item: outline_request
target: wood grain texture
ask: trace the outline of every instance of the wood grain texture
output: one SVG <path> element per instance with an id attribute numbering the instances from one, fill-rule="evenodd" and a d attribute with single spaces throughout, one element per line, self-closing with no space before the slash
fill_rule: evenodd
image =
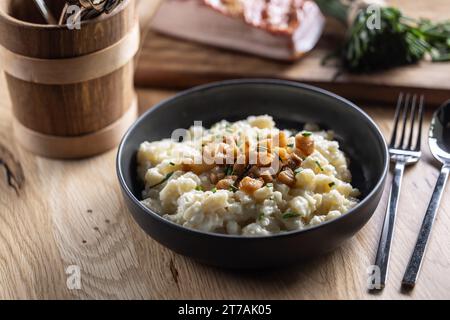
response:
<path id="1" fill-rule="evenodd" d="M 147 37 L 144 43 L 140 61 L 136 74 L 136 83 L 143 86 L 166 88 L 184 88 L 199 84 L 225 79 L 249 77 L 268 77 L 295 80 L 310 83 L 336 92 L 344 96 L 361 101 L 366 100 L 384 102 L 395 102 L 399 91 L 422 92 L 426 94 L 429 103 L 438 104 L 444 100 L 450 98 L 450 84 L 447 79 L 450 72 L 450 63 L 438 63 L 422 62 L 416 65 L 394 69 L 369 75 L 353 75 L 343 74 L 336 78 L 338 70 L 335 65 L 323 66 L 322 62 L 323 58 L 333 51 L 341 40 L 343 32 L 343 28 L 334 22 L 329 20 L 324 36 L 315 49 L 302 59 L 295 63 L 289 63 L 277 62 L 240 53 L 210 47 L 151 33 Z M 419 0 L 389 0 L 388 3 L 400 7 L 408 15 L 416 17 L 426 17 L 438 20 L 449 19 L 448 13 L 450 9 L 450 2 L 446 0 L 423 1 Z M 153 1 L 143 2 L 142 6 Z M 154 10 L 154 4 L 149 10 Z"/>
<path id="2" fill-rule="evenodd" d="M 438 172 L 427 147 L 423 160 L 406 171 L 393 246 L 391 269 L 387 288 L 379 295 L 369 294 L 366 289 L 367 267 L 373 263 L 387 199 L 387 189 L 375 215 L 358 234 L 333 253 L 318 258 L 304 264 L 271 271 L 247 272 L 228 271 L 206 266 L 174 253 L 158 244 L 144 233 L 132 219 L 122 201 L 115 171 L 115 150 L 91 159 L 79 161 L 55 161 L 34 156 L 16 145 L 11 134 L 11 111 L 3 77 L 0 77 L 0 144 L 8 149 L 23 169 L 26 182 L 18 192 L 8 184 L 6 174 L 0 169 L 0 298 L 63 299 L 107 299 L 111 298 L 130 299 L 168 299 L 172 298 L 247 299 L 255 298 L 292 299 L 409 299 L 427 298 L 450 299 L 450 253 L 447 248 L 450 238 L 450 197 L 444 196 L 434 229 L 420 280 L 414 291 L 409 294 L 400 294 L 400 282 L 410 254 Z M 392 109 L 374 106 L 364 108 L 376 121 L 387 136 L 391 128 Z M 142 111 L 161 100 L 172 95 L 173 91 L 139 90 L 139 100 Z M 79 266 L 81 271 L 81 290 L 69 290 L 66 285 L 67 278 L 66 269 L 73 265 Z M 426 114 L 425 126 L 429 125 L 430 113 Z"/>
<path id="3" fill-rule="evenodd" d="M 59 136 L 77 136 L 93 133 L 106 127 L 121 118 L 131 106 L 135 95 L 133 86 L 134 64 L 131 60 L 105 75 L 92 80 L 76 83 L 51 85 L 21 80 L 10 74 L 5 75 L 11 95 L 14 115 L 21 124 L 27 128 L 43 134 Z M 134 0 L 128 0 L 111 15 L 81 24 L 80 30 L 70 30 L 65 26 L 53 26 L 28 23 L 27 21 L 37 22 L 32 13 L 38 16 L 38 10 L 26 1 L 3 1 L 0 5 L 0 45 L 12 52 L 31 58 L 56 59 L 80 57 L 109 47 L 115 44 L 132 30 L 137 20 Z M 61 4 L 61 1 L 54 1 L 50 4 Z"/>
<path id="4" fill-rule="evenodd" d="M 0 26 L 1 44 L 13 52 L 26 56 L 45 59 L 55 59 L 68 58 L 92 53 L 107 47 L 123 38 L 134 25 L 135 19 L 134 0 L 126 0 L 120 9 L 116 10 L 114 14 L 108 15 L 82 23 L 81 28 L 75 32 L 66 26 L 44 25 L 37 9 L 26 0 L 2 0 L 0 4 Z M 48 1 L 49 6 L 55 13 L 59 11 L 56 7 L 61 7 L 62 1 L 58 0 Z M 127 5 L 133 2 L 132 7 Z"/>

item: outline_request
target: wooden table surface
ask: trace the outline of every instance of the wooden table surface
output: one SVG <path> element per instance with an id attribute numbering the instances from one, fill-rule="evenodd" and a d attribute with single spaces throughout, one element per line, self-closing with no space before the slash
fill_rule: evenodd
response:
<path id="1" fill-rule="evenodd" d="M 171 298 L 248 299 L 256 298 L 293 299 L 371 299 L 450 298 L 450 229 L 450 197 L 448 188 L 439 212 L 419 282 L 411 294 L 400 293 L 400 282 L 411 251 L 438 172 L 427 147 L 421 162 L 406 171 L 393 246 L 389 282 L 383 293 L 374 295 L 367 292 L 367 269 L 373 262 L 387 198 L 387 189 L 376 213 L 370 221 L 356 236 L 332 253 L 304 264 L 270 271 L 246 272 L 228 271 L 206 266 L 172 252 L 148 237 L 133 220 L 122 200 L 115 172 L 115 150 L 94 158 L 78 161 L 61 161 L 45 159 L 31 154 L 15 144 L 12 133 L 10 103 L 2 75 L 0 81 L 0 160 L 0 224 L 0 298 L 64 299 L 109 298 L 167 299 Z M 390 132 L 393 109 L 373 106 L 364 108 L 375 120 L 386 135 Z M 139 90 L 141 111 L 173 93 L 168 91 Z M 82 289 L 74 289 L 71 283 L 73 270 L 80 270 Z M 18 188 L 16 179 L 20 181 L 20 166 L 23 170 L 24 180 L 22 187 Z M 426 115 L 425 124 L 428 130 L 431 112 Z"/>

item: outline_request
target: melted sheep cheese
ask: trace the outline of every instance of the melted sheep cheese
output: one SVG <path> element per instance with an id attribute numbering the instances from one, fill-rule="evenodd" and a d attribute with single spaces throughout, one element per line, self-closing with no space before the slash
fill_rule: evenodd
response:
<path id="1" fill-rule="evenodd" d="M 191 127 L 187 132 L 187 138 L 180 142 L 176 139 L 166 139 L 159 141 L 142 143 L 138 152 L 138 174 L 145 184 L 142 203 L 171 221 L 186 227 L 210 232 L 250 236 L 269 235 L 294 230 L 300 230 L 341 216 L 357 204 L 359 191 L 351 185 L 351 174 L 348 168 L 348 160 L 335 140 L 333 132 L 320 130 L 317 126 L 309 124 L 300 132 L 278 129 L 270 116 L 250 116 L 246 119 L 231 123 L 224 120 L 207 129 L 200 127 Z"/>

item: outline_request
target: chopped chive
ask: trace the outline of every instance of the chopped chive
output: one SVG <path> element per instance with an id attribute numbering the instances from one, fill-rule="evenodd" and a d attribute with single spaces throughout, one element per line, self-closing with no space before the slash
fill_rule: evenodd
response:
<path id="1" fill-rule="evenodd" d="M 317 166 L 318 166 L 321 171 L 325 171 L 324 170 L 320 163 L 316 160 L 315 162 Z"/>
<path id="2" fill-rule="evenodd" d="M 151 189 L 163 184 L 164 183 L 170 179 L 170 177 L 175 173 L 173 172 L 169 173 L 168 173 L 163 180 L 156 184 L 150 187 L 149 188 Z"/>
<path id="3" fill-rule="evenodd" d="M 215 186 L 211 191 L 214 193 L 218 192 L 217 191 L 217 189 Z"/>
<path id="4" fill-rule="evenodd" d="M 288 212 L 284 214 L 283 214 L 282 218 L 285 219 L 293 218 L 295 217 L 299 217 L 300 215 L 300 214 L 292 212 Z"/>
<path id="5" fill-rule="evenodd" d="M 267 147 L 263 146 L 258 146 L 258 151 L 266 151 L 269 149 Z"/>
<path id="6" fill-rule="evenodd" d="M 328 184 L 331 189 L 335 184 L 335 182 L 331 182 Z"/>
<path id="7" fill-rule="evenodd" d="M 258 220 L 261 221 L 265 216 L 265 214 L 264 213 L 260 213 L 258 216 Z"/>
<path id="8" fill-rule="evenodd" d="M 268 183 L 267 182 L 266 187 L 270 188 L 273 187 L 273 183 Z"/>
<path id="9" fill-rule="evenodd" d="M 298 174 L 299 173 L 304 169 L 300 167 L 294 170 L 294 174 Z"/>
<path id="10" fill-rule="evenodd" d="M 175 163 L 172 162 L 168 163 L 172 166 L 175 166 Z"/>
<path id="11" fill-rule="evenodd" d="M 199 191 L 203 191 L 203 190 L 202 186 L 198 185 L 200 186 L 196 186 L 195 190 Z"/>
<path id="12" fill-rule="evenodd" d="M 302 134 L 302 136 L 307 137 L 311 136 L 312 134 L 312 132 L 308 131 L 304 131 Z"/>
<path id="13" fill-rule="evenodd" d="M 226 167 L 225 170 L 225 176 L 227 176 L 232 175 L 233 171 L 233 167 L 230 165 Z"/>
<path id="14" fill-rule="evenodd" d="M 287 144 L 287 147 L 292 148 L 294 147 L 294 145 L 292 142 L 291 144 Z"/>

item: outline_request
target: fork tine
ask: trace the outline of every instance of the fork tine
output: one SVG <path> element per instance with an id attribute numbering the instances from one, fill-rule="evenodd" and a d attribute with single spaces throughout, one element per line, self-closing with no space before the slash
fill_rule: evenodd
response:
<path id="1" fill-rule="evenodd" d="M 403 124 L 401 136 L 400 140 L 398 144 L 398 148 L 402 148 L 404 141 L 407 123 L 408 113 L 409 108 L 410 94 L 407 94 L 404 103 L 404 105 L 402 117 Z"/>
<path id="2" fill-rule="evenodd" d="M 416 109 L 417 95 L 414 95 L 412 99 L 410 115 L 410 132 L 408 140 L 408 143 L 405 149 L 409 150 L 411 149 L 414 132 L 415 122 L 416 113 Z"/>
<path id="3" fill-rule="evenodd" d="M 424 95 L 422 95 L 420 96 L 419 109 L 419 125 L 417 139 L 415 150 L 416 151 L 420 151 L 421 147 L 422 128 L 423 119 L 424 109 Z"/>
<path id="4" fill-rule="evenodd" d="M 404 94 L 402 91 L 399 95 L 396 108 L 394 119 L 394 126 L 389 146 L 393 148 L 395 145 L 397 137 L 397 133 L 399 118 L 400 112 Z"/>

